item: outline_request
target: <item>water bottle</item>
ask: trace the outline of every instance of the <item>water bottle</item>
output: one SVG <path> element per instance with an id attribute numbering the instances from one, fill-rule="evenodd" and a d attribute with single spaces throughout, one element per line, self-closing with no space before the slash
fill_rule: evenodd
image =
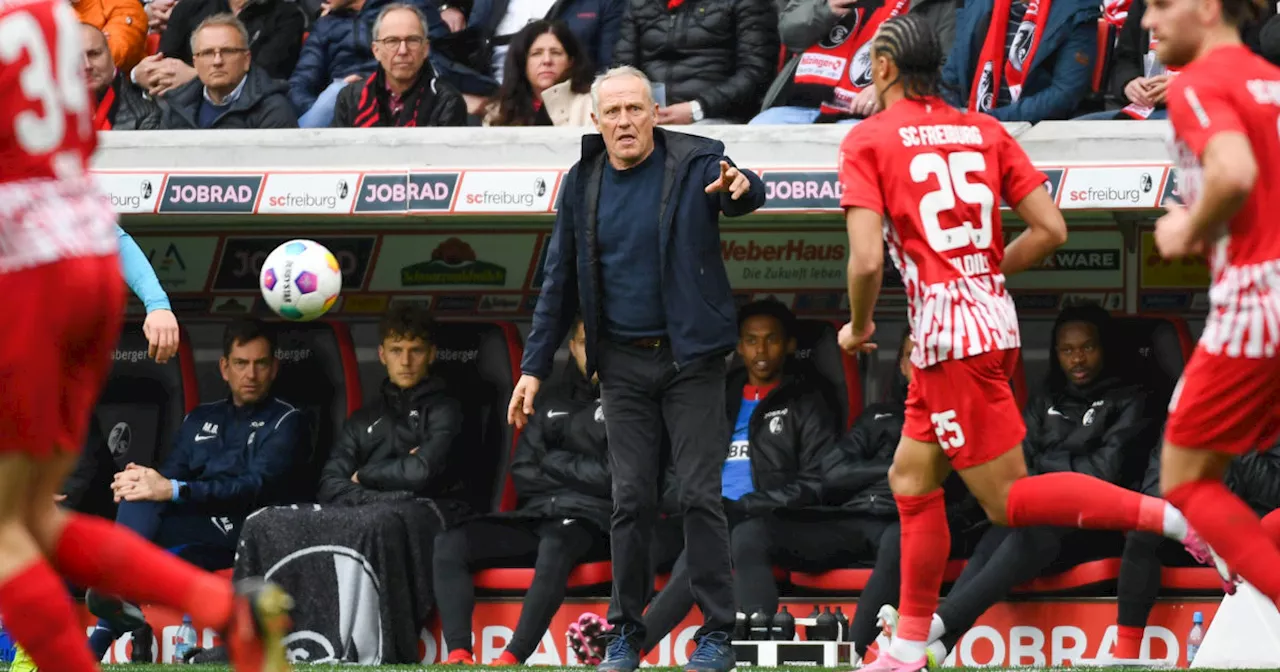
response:
<path id="1" fill-rule="evenodd" d="M 750 640 L 761 641 L 766 641 L 771 639 L 770 633 L 772 617 L 761 610 L 757 610 L 751 616 L 749 622 Z"/>
<path id="2" fill-rule="evenodd" d="M 820 634 L 818 639 L 822 641 L 836 641 L 838 634 L 838 623 L 828 604 L 817 618 L 817 624 Z"/>
<path id="3" fill-rule="evenodd" d="M 192 623 L 192 619 L 190 615 L 185 615 L 175 637 L 175 645 L 174 654 L 175 662 L 183 662 L 186 653 L 198 645 L 197 635 Z"/>
<path id="4" fill-rule="evenodd" d="M 1193 625 L 1187 639 L 1187 663 L 1189 667 L 1197 654 L 1203 640 L 1203 616 L 1202 612 L 1196 611 L 1193 615 Z"/>
<path id="5" fill-rule="evenodd" d="M 805 640 L 810 641 L 814 641 L 818 640 L 820 631 L 816 625 L 806 625 L 804 630 L 805 636 Z M 820 614 L 820 608 L 816 603 L 807 617 L 809 619 L 816 619 Z"/>
<path id="6" fill-rule="evenodd" d="M 782 606 L 780 611 L 773 618 L 773 633 L 774 639 L 781 641 L 793 641 L 795 634 L 795 619 L 786 606 Z"/>
<path id="7" fill-rule="evenodd" d="M 737 612 L 735 616 L 735 624 L 732 637 L 732 641 L 740 641 L 749 639 L 748 632 L 747 616 L 742 612 Z"/>
<path id="8" fill-rule="evenodd" d="M 848 641 L 849 629 L 849 621 L 846 615 L 843 613 L 842 606 L 836 606 L 835 612 L 835 616 L 837 623 L 838 633 L 836 639 L 838 641 Z"/>

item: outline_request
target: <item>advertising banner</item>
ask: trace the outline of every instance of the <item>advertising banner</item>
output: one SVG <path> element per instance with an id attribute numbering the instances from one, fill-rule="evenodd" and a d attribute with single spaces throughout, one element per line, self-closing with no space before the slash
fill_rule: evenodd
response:
<path id="1" fill-rule="evenodd" d="M 525 214 L 550 212 L 560 171 L 550 170 L 475 171 L 469 170 L 464 173 L 458 190 L 459 194 L 453 209 L 456 213 L 502 213 Z"/>
<path id="2" fill-rule="evenodd" d="M 258 195 L 265 176 L 261 174 L 170 174 L 166 183 L 159 207 L 159 213 L 208 214 L 252 214 L 256 211 Z"/>
<path id="3" fill-rule="evenodd" d="M 1142 231 L 1141 236 L 1141 258 L 1140 287 L 1144 289 L 1206 289 L 1210 282 L 1210 273 L 1208 263 L 1203 257 L 1193 257 L 1175 260 L 1164 259 L 1160 254 L 1155 244 L 1153 231 Z"/>
<path id="4" fill-rule="evenodd" d="M 1059 204 L 1060 209 L 1117 209 L 1154 208 L 1162 194 L 1163 182 L 1166 166 L 1151 165 L 1147 166 L 1100 167 L 1071 167 L 1067 168 Z"/>
<path id="5" fill-rule="evenodd" d="M 807 211 L 816 210 L 840 210 L 839 202 L 842 191 L 837 171 L 759 171 L 766 188 L 766 204 L 760 209 L 766 211 L 789 210 Z"/>
<path id="6" fill-rule="evenodd" d="M 165 174 L 161 172 L 94 172 L 93 175 L 99 187 L 109 198 L 117 213 L 124 214 L 155 214 L 165 180 Z"/>
<path id="7" fill-rule="evenodd" d="M 1070 232 L 1067 243 L 1059 248 L 1039 265 L 1008 279 L 1008 286 L 1013 289 L 1120 289 L 1124 287 L 1124 257 L 1123 236 L 1116 230 L 1078 230 Z M 1006 242 L 1013 240 L 1020 232 L 1006 230 Z"/>
<path id="8" fill-rule="evenodd" d="M 721 250 L 731 286 L 736 290 L 751 289 L 842 289 L 846 287 L 847 249 L 847 233 L 842 230 L 797 230 L 793 231 L 726 231 L 721 234 Z"/>
<path id="9" fill-rule="evenodd" d="M 301 236 L 285 234 L 258 236 L 235 236 L 226 238 L 213 284 L 212 291 L 258 291 L 261 268 L 267 256 L 282 243 Z M 343 290 L 357 290 L 363 286 L 376 240 L 374 235 L 360 236 L 306 236 L 330 250 L 338 261 L 343 273 Z"/>
<path id="10" fill-rule="evenodd" d="M 532 263 L 536 261 L 538 235 L 534 233 L 476 231 L 448 234 L 384 234 L 379 256 L 369 283 L 369 291 L 388 291 L 456 294 L 461 291 L 472 290 L 488 293 L 503 290 L 522 290 Z M 439 297 L 434 305 L 438 308 L 445 308 L 445 297 Z M 477 297 L 469 297 L 473 307 Z"/>
<path id="11" fill-rule="evenodd" d="M 312 173 L 271 173 L 266 176 L 261 201 L 257 210 L 258 214 L 350 214 L 357 195 L 360 178 L 359 173 L 316 172 Z"/>
<path id="12" fill-rule="evenodd" d="M 203 292 L 214 260 L 220 238 L 212 235 L 190 235 L 175 234 L 156 236 L 134 236 L 135 241 L 151 263 L 166 294 L 188 294 Z"/>

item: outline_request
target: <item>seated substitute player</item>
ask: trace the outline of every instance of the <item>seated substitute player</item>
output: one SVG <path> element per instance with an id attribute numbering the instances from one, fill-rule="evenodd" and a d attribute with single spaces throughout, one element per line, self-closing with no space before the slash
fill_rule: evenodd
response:
<path id="1" fill-rule="evenodd" d="M 598 382 L 586 378 L 585 334 L 581 319 L 576 322 L 569 344 L 570 356 L 559 385 L 541 392 L 537 400 L 538 410 L 522 433 L 510 470 L 520 503 L 515 512 L 490 514 L 441 533 L 435 540 L 433 583 L 448 654 L 447 664 L 474 664 L 472 649 L 472 615 L 475 601 L 472 571 L 488 567 L 511 567 L 513 563 L 532 563 L 534 578 L 522 601 L 520 616 L 510 642 L 494 664 L 519 666 L 534 652 L 563 601 L 570 572 L 581 562 L 608 559 L 609 521 L 612 509 L 607 440 Z"/>
<path id="2" fill-rule="evenodd" d="M 1023 412 L 1027 433 L 1023 446 L 1029 474 L 1068 472 L 1086 474 L 1116 485 L 1130 485 L 1145 460 L 1134 463 L 1132 456 L 1149 455 L 1159 439 L 1159 414 L 1148 406 L 1149 392 L 1134 380 L 1116 343 L 1116 332 L 1110 316 L 1103 308 L 1092 305 L 1067 308 L 1061 312 L 1054 325 L 1049 369 L 1042 388 L 1032 397 Z M 1011 589 L 1040 575 L 1049 567 L 1076 564 L 1117 552 L 1122 538 L 1109 533 L 1065 527 L 1038 526 L 1017 528 L 995 527 L 986 530 L 962 572 L 933 616 L 928 642 L 931 666 L 943 661 L 959 639 L 989 607 L 1004 599 Z M 881 614 L 890 632 L 899 619 L 891 606 Z"/>
<path id="3" fill-rule="evenodd" d="M 0 182 L 0 280 L 6 291 L 4 342 L 0 358 L 0 620 L 36 665 L 62 672 L 91 672 L 98 667 L 84 644 L 84 636 L 64 581 L 106 590 L 191 613 L 195 622 L 222 632 L 238 671 L 281 672 L 290 668 L 281 645 L 291 607 L 290 596 L 261 580 L 234 586 L 177 559 L 112 523 L 59 508 L 54 500 L 85 439 L 92 409 L 108 374 L 124 308 L 115 215 L 87 172 L 97 141 L 80 56 L 80 28 L 70 4 L 51 0 L 0 4 L 0 27 L 8 53 L 0 61 Z"/>
<path id="4" fill-rule="evenodd" d="M 1161 536 L 1142 532 L 1131 532 L 1126 536 L 1117 588 L 1117 641 L 1111 653 L 1112 659 L 1130 661 L 1139 659 L 1147 621 L 1161 588 L 1161 567 L 1187 565 L 1191 561 L 1180 547 L 1174 547 Z M 1280 510 L 1280 444 L 1275 444 L 1267 451 L 1247 454 L 1232 463 L 1225 477 L 1225 484 L 1231 492 L 1242 499 L 1257 515 L 1266 516 L 1266 520 L 1274 521 L 1280 518 L 1275 512 Z M 1161 451 L 1157 448 L 1152 453 L 1141 491 L 1154 495 L 1159 489 Z M 1227 592 L 1234 592 L 1236 586 L 1230 585 Z M 1272 539 L 1278 538 L 1270 529 Z"/>
<path id="5" fill-rule="evenodd" d="M 1182 70 L 1170 86 L 1167 104 L 1174 133 L 1181 194 L 1187 207 L 1174 207 L 1156 223 L 1155 242 L 1166 259 L 1207 253 L 1211 263 L 1210 309 L 1201 338 L 1172 397 L 1161 462 L 1161 491 L 1194 523 L 1229 568 L 1236 571 L 1270 599 L 1280 602 L 1280 547 L 1267 536 L 1255 513 L 1221 481 L 1234 457 L 1272 445 L 1280 433 L 1280 288 L 1280 238 L 1272 222 L 1280 204 L 1280 70 L 1242 45 L 1238 26 L 1254 17 L 1258 8 L 1248 0 L 1149 0 L 1141 25 L 1150 30 L 1159 62 Z"/>
<path id="6" fill-rule="evenodd" d="M 936 37 L 917 16 L 907 15 L 886 20 L 871 45 L 872 75 L 885 110 L 854 127 L 841 146 L 840 170 L 850 243 L 849 282 L 851 321 L 841 329 L 840 343 L 850 353 L 866 350 L 875 327 L 871 319 L 883 274 L 882 231 L 909 297 L 908 313 L 917 345 L 903 434 L 890 475 L 902 527 L 902 621 L 889 650 L 872 664 L 873 669 L 912 672 L 926 666 L 925 649 L 947 558 L 948 532 L 941 483 L 955 468 L 994 522 L 1019 527 L 1034 525 L 1156 531 L 1194 546 L 1198 556 L 1208 561 L 1211 555 L 1174 506 L 1083 474 L 1064 472 L 1028 477 L 1021 447 L 1025 429 L 1008 381 L 1018 356 L 1020 337 L 1013 301 L 1005 287 L 1005 276 L 1029 269 L 1066 240 L 1066 225 L 1044 186 L 1045 178 L 1003 127 L 989 116 L 952 110 L 939 96 L 939 70 L 943 56 Z M 1011 203 L 1029 229 L 1005 249 L 998 200 Z"/>
<path id="7" fill-rule="evenodd" d="M 165 548 L 197 546 L 202 553 L 201 564 L 212 570 L 231 566 L 244 519 L 260 506 L 295 502 L 305 496 L 289 478 L 291 470 L 305 463 L 311 447 L 307 423 L 295 407 L 271 395 L 271 386 L 278 371 L 274 339 L 260 321 L 243 318 L 228 325 L 223 334 L 223 356 L 218 364 L 230 390 L 227 399 L 198 406 L 184 419 L 169 455 L 159 470 L 131 463 L 115 477 L 112 487 L 118 506 L 116 523 Z M 93 589 L 85 596 L 88 608 L 101 619 L 89 639 L 94 656 L 101 657 L 116 638 L 145 624 L 137 607 Z"/>
<path id="8" fill-rule="evenodd" d="M 437 353 L 434 341 L 436 325 L 427 309 L 411 302 L 392 305 L 379 324 L 379 358 L 388 375 L 382 384 L 380 401 L 362 407 L 345 422 L 321 474 L 319 493 L 320 503 L 354 505 L 423 497 L 437 500 L 436 509 L 446 516 L 446 523 L 452 524 L 471 514 L 461 498 L 451 499 L 464 487 L 460 464 L 463 409 L 447 390 L 446 380 L 429 372 Z"/>
<path id="9" fill-rule="evenodd" d="M 733 429 L 722 472 L 722 494 L 730 527 L 735 596 L 740 610 L 747 614 L 763 611 L 771 616 L 777 611 L 778 593 L 771 566 L 774 559 L 785 565 L 837 567 L 871 555 L 867 550 L 884 526 L 859 519 L 834 520 L 808 517 L 805 510 L 821 503 L 823 465 L 835 442 L 838 423 L 833 397 L 820 378 L 791 356 L 795 349 L 793 313 L 778 301 L 768 300 L 749 304 L 740 309 L 738 353 L 744 366 L 730 373 L 726 382 L 727 415 Z M 695 601 L 686 574 L 686 560 L 682 552 L 666 585 L 652 600 L 644 616 L 646 636 L 640 651 L 649 652 L 691 611 Z"/>

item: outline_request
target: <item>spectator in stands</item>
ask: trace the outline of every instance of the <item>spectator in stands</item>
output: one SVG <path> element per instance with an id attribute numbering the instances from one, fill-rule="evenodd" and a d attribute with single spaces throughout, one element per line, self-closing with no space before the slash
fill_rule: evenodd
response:
<path id="1" fill-rule="evenodd" d="M 127 70 L 118 70 L 108 49 L 107 38 L 101 30 L 88 24 L 82 24 L 82 38 L 84 42 L 85 66 L 85 78 L 95 102 L 94 124 L 96 130 L 152 130 L 160 127 L 160 113 L 158 105 L 129 80 L 125 74 Z"/>
<path id="2" fill-rule="evenodd" d="M 240 530 L 246 516 L 261 505 L 295 502 L 302 496 L 289 476 L 293 468 L 303 464 L 311 449 L 308 426 L 296 408 L 270 394 L 278 368 L 274 339 L 260 321 L 244 319 L 229 324 L 224 333 L 220 371 L 230 390 L 229 398 L 199 406 L 184 419 L 172 450 L 159 470 L 131 463 L 115 477 L 112 487 L 115 501 L 119 504 L 116 522 L 165 548 L 183 547 L 183 554 L 208 569 L 231 567 Z M 90 638 L 91 649 L 99 659 L 116 638 L 145 624 L 137 607 L 91 590 L 86 598 L 90 611 L 101 619 Z"/>
<path id="3" fill-rule="evenodd" d="M 1160 429 L 1156 409 L 1147 408 L 1148 390 L 1129 379 L 1108 313 L 1096 305 L 1065 308 L 1053 325 L 1053 353 L 1043 389 L 1034 395 L 1023 412 L 1028 431 L 1024 444 L 1029 474 L 1072 471 L 1086 474 L 1120 485 L 1130 485 L 1126 477 L 1126 461 L 1134 455 L 1147 456 L 1158 442 Z M 929 655 L 941 662 L 958 640 L 990 606 L 1003 599 L 1012 588 L 1036 577 L 1055 560 L 1073 563 L 1096 558 L 1110 551 L 1109 541 L 1119 541 L 1114 534 L 1055 527 L 1010 528 L 998 526 L 986 531 L 964 570 L 935 614 L 929 637 Z M 896 614 L 887 619 L 892 627 Z"/>
<path id="4" fill-rule="evenodd" d="M 622 19 L 620 37 L 614 53 L 614 65 L 631 65 L 644 72 L 661 89 L 657 95 L 659 106 L 658 123 L 662 125 L 684 125 L 696 123 L 737 123 L 749 120 L 760 107 L 761 100 L 775 74 L 779 50 L 778 33 L 778 12 L 772 0 L 628 0 L 628 10 Z"/>
<path id="5" fill-rule="evenodd" d="M 166 130 L 201 129 L 256 129 L 297 128 L 297 120 L 287 96 L 287 85 L 270 77 L 265 71 L 251 64 L 248 46 L 249 38 L 244 25 L 231 14 L 216 14 L 205 19 L 193 35 L 194 55 L 198 78 L 169 91 L 161 99 L 162 128 Z"/>
<path id="6" fill-rule="evenodd" d="M 1154 41 L 1149 31 L 1142 28 L 1141 23 L 1146 7 L 1146 0 L 1130 0 L 1127 16 L 1116 40 L 1108 96 L 1125 107 L 1097 112 L 1077 117 L 1082 120 L 1135 119 L 1168 119 L 1165 104 L 1168 86 L 1176 72 L 1170 71 L 1160 63 L 1153 48 Z"/>
<path id="7" fill-rule="evenodd" d="M 435 324 L 425 307 L 407 303 L 394 305 L 379 323 L 379 361 L 388 369 L 379 401 L 362 407 L 345 422 L 322 471 L 318 499 L 323 504 L 355 505 L 423 497 L 437 499 L 438 510 L 455 512 L 451 523 L 464 515 L 461 503 L 455 505 L 449 495 L 457 495 L 462 483 L 459 455 L 467 448 L 462 443 L 463 409 L 447 391 L 444 379 L 429 374 L 435 358 Z"/>
<path id="8" fill-rule="evenodd" d="M 111 60 L 116 66 L 127 73 L 145 56 L 148 20 L 142 5 L 138 0 L 73 0 L 72 4 L 82 24 L 98 29 L 105 35 Z"/>
<path id="9" fill-rule="evenodd" d="M 495 98 L 489 105 L 484 124 L 490 126 L 592 126 L 590 89 L 594 76 L 593 66 L 566 23 L 539 20 L 529 24 L 514 37 L 507 52 L 507 72 L 513 75 L 505 78 Z"/>
<path id="10" fill-rule="evenodd" d="M 192 40 L 200 26 L 213 16 L 230 13 L 245 26 L 246 66 L 250 56 L 254 68 L 262 71 L 271 79 L 287 80 L 297 62 L 306 26 L 306 17 L 297 3 L 290 0 L 182 0 L 171 7 L 166 27 L 161 35 L 158 52 L 144 59 L 132 73 L 132 79 L 155 97 L 196 79 L 199 66 L 193 54 L 200 49 Z"/>
<path id="11" fill-rule="evenodd" d="M 378 62 L 373 53 L 372 33 L 377 16 L 392 0 L 335 0 L 329 4 L 326 13 L 317 20 L 304 43 L 296 66 L 289 78 L 290 98 L 299 117 L 299 125 L 304 128 L 327 127 L 331 124 L 338 95 L 347 84 L 362 80 L 377 71 Z M 412 0 L 412 4 L 427 16 L 431 28 L 430 39 L 446 29 L 428 0 Z"/>
<path id="12" fill-rule="evenodd" d="M 489 61 L 475 63 L 480 71 L 491 76 L 500 84 L 504 82 L 507 71 L 507 53 L 516 35 L 528 24 L 538 20 L 563 22 L 577 39 L 589 63 L 602 70 L 615 62 L 614 52 L 626 7 L 626 0 L 471 0 L 469 13 L 464 17 L 464 7 L 445 5 L 442 14 L 447 22 L 460 24 L 464 19 L 469 29 L 477 34 L 480 43 L 486 45 L 473 61 Z"/>
<path id="13" fill-rule="evenodd" d="M 733 428 L 721 474 L 721 489 L 731 533 L 734 590 L 739 610 L 750 615 L 760 610 L 771 616 L 777 611 L 778 594 L 772 568 L 774 560 L 790 566 L 822 565 L 842 566 L 848 554 L 866 550 L 861 529 L 846 538 L 833 522 L 809 514 L 808 509 L 820 503 L 822 495 L 823 465 L 835 441 L 838 422 L 830 392 L 825 394 L 818 376 L 793 359 L 795 319 L 790 310 L 775 300 L 751 302 L 740 310 L 738 353 L 744 366 L 730 373 L 726 382 L 726 415 Z M 689 583 L 686 555 L 682 553 L 665 588 L 653 598 L 645 614 L 645 639 L 640 650 L 649 651 L 689 613 L 695 602 Z M 884 527 L 880 525 L 873 531 L 877 540 Z"/>
<path id="14" fill-rule="evenodd" d="M 593 112 L 600 134 L 583 136 L 581 157 L 562 182 L 563 193 L 544 266 L 544 280 L 506 417 L 520 428 L 535 410 L 534 400 L 542 380 L 550 375 L 555 352 L 579 313 L 586 323 L 588 374 L 599 370 L 609 436 L 614 510 L 611 520 L 613 583 L 611 618 L 615 635 L 599 672 L 633 672 L 639 665 L 637 647 L 644 638 L 642 613 L 652 581 L 647 555 L 659 509 L 658 498 L 666 444 L 680 482 L 679 498 L 689 559 L 689 582 L 705 621 L 689 668 L 706 672 L 727 672 L 735 662 L 728 638 L 734 624 L 728 529 L 720 493 L 723 450 L 730 433 L 723 416 L 725 359 L 737 342 L 730 285 L 720 256 L 719 217 L 745 215 L 764 205 L 764 185 L 756 174 L 733 166 L 721 142 L 656 128 L 658 110 L 647 77 L 635 68 L 619 66 L 598 77 L 593 87 Z"/>
<path id="15" fill-rule="evenodd" d="M 948 102 L 957 107 L 988 113 L 1003 122 L 1024 121 L 1034 123 L 1044 120 L 1069 118 L 1090 90 L 1097 43 L 1097 21 L 1100 15 L 1098 0 L 968 0 L 960 10 L 956 23 L 956 38 L 943 69 L 943 80 Z"/>
<path id="16" fill-rule="evenodd" d="M 579 319 L 569 342 L 571 361 L 566 365 L 561 384 L 538 395 L 538 411 L 521 435 L 510 470 L 521 505 L 513 512 L 490 514 L 441 533 L 435 540 L 433 584 L 448 654 L 446 664 L 472 664 L 472 615 L 475 601 L 472 571 L 488 567 L 510 567 L 514 563 L 533 562 L 534 578 L 523 598 L 519 620 L 506 648 L 495 664 L 520 665 L 534 652 L 563 601 L 570 572 L 582 561 L 608 559 L 608 522 L 612 509 L 605 425 L 598 384 L 586 377 L 585 331 Z"/>
<path id="17" fill-rule="evenodd" d="M 838 443 L 830 465 L 824 466 L 824 498 L 829 506 L 839 506 L 843 511 L 873 519 L 885 518 L 888 524 L 875 544 L 874 568 L 859 596 L 857 608 L 850 623 L 849 637 L 860 660 L 880 632 L 879 617 L 882 606 L 897 604 L 900 587 L 900 526 L 888 481 L 888 469 L 901 438 L 908 388 L 912 373 L 911 355 L 914 345 L 909 327 L 903 332 L 898 353 L 897 373 L 887 400 L 867 407 L 846 437 Z M 966 557 L 990 525 L 985 513 L 957 475 L 953 474 L 944 484 L 947 517 L 951 535 L 950 558 Z"/>
<path id="18" fill-rule="evenodd" d="M 412 5 L 393 3 L 384 7 L 376 18 L 372 32 L 373 52 L 379 66 L 373 75 L 346 85 L 337 97 L 332 127 L 421 127 L 466 125 L 466 106 L 460 94 L 452 85 L 437 77 L 428 59 L 430 49 L 427 20 L 421 10 Z"/>
<path id="19" fill-rule="evenodd" d="M 803 124 L 832 122 L 851 123 L 877 112 L 879 105 L 871 79 L 870 41 L 883 20 L 907 11 L 923 15 L 945 50 L 949 49 L 954 39 L 956 0 L 879 0 L 867 3 L 856 0 L 789 0 L 779 17 L 779 31 L 784 45 L 793 55 L 774 79 L 764 99 L 761 112 L 751 120 L 751 124 Z"/>
<path id="20" fill-rule="evenodd" d="M 1117 588 L 1117 641 L 1110 655 L 1115 659 L 1132 660 L 1139 658 L 1147 620 L 1161 588 L 1161 565 L 1194 566 L 1198 565 L 1179 544 L 1165 545 L 1163 536 L 1142 532 L 1130 532 L 1126 536 Z M 1225 482 L 1228 488 L 1247 503 L 1261 517 L 1280 509 L 1280 442 L 1267 451 L 1250 453 L 1234 461 L 1228 469 Z M 1158 448 L 1152 451 L 1148 470 L 1145 475 L 1142 490 L 1146 494 L 1159 494 L 1160 452 Z"/>

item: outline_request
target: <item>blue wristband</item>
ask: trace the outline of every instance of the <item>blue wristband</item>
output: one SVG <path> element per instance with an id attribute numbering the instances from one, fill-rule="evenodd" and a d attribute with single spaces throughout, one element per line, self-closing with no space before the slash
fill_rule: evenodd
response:
<path id="1" fill-rule="evenodd" d="M 180 501 L 180 487 L 186 484 L 185 482 L 174 479 L 170 479 L 172 491 L 171 501 L 176 502 Z"/>

